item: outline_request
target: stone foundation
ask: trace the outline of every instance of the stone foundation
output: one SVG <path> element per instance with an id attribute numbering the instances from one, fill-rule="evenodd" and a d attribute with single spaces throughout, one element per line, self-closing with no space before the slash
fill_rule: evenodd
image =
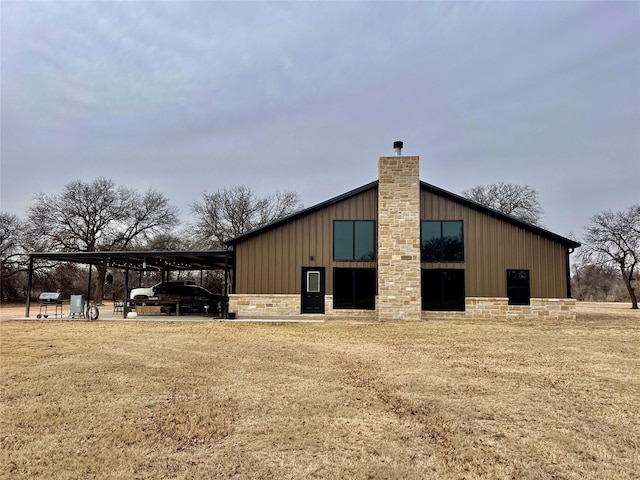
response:
<path id="1" fill-rule="evenodd" d="M 377 316 L 376 310 L 333 310 L 333 295 L 325 295 L 325 314 L 301 314 L 301 300 L 300 295 L 292 295 L 282 294 L 278 295 L 258 294 L 250 295 L 230 294 L 229 299 L 229 312 L 235 313 L 237 318 L 257 319 L 264 318 L 311 318 L 320 316 L 326 319 L 343 319 L 376 320 Z"/>
<path id="2" fill-rule="evenodd" d="M 235 313 L 237 317 L 242 318 L 281 317 L 289 317 L 295 315 L 300 315 L 301 309 L 301 299 L 300 295 L 296 295 L 282 294 L 278 295 L 272 294 L 259 294 L 247 295 L 231 294 L 229 297 L 229 304 L 228 311 Z"/>
<path id="3" fill-rule="evenodd" d="M 531 298 L 531 305 L 520 306 L 514 305 L 508 305 L 507 297 L 466 297 L 465 312 L 421 311 L 421 320 L 439 320 L 446 319 L 499 321 L 500 320 L 565 320 L 576 321 L 576 299 L 561 299 Z M 231 294 L 229 298 L 229 311 L 235 313 L 237 318 L 269 318 L 280 317 L 284 318 L 299 317 L 323 317 L 328 320 L 337 319 L 376 320 L 380 317 L 376 310 L 333 310 L 333 299 L 331 295 L 325 295 L 325 315 L 301 314 L 301 302 L 300 295 L 247 295 Z M 415 320 L 412 316 L 402 320 Z"/>
<path id="4" fill-rule="evenodd" d="M 283 294 L 275 295 L 261 294 L 247 295 L 231 294 L 229 297 L 229 312 L 235 313 L 237 318 L 269 318 L 280 317 L 287 318 L 296 317 L 323 316 L 320 314 L 301 314 L 301 300 L 300 295 L 293 295 Z M 332 295 L 325 295 L 325 312 L 324 317 L 331 318 L 368 319 L 373 320 L 377 318 L 377 314 L 375 310 L 333 310 L 333 299 Z"/>
<path id="5" fill-rule="evenodd" d="M 465 303 L 466 311 L 460 312 L 422 311 L 422 320 L 451 319 L 478 320 L 565 320 L 576 321 L 576 299 L 564 299 L 531 298 L 530 305 L 509 305 L 507 297 L 467 297 Z"/>

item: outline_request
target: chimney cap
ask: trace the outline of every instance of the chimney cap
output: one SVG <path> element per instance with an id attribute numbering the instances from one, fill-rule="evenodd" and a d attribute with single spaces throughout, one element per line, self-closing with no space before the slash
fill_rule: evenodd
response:
<path id="1" fill-rule="evenodd" d="M 396 156 L 400 156 L 403 146 L 403 142 L 401 141 L 395 141 L 393 145 L 393 147 L 395 151 Z"/>

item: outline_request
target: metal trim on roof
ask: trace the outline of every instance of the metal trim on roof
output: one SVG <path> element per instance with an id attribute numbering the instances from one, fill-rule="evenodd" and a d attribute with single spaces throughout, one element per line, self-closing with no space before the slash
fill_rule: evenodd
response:
<path id="1" fill-rule="evenodd" d="M 543 228 L 523 221 L 461 196 L 427 183 L 421 181 L 421 188 L 468 207 L 475 210 L 504 221 L 515 226 L 522 228 L 565 245 L 571 248 L 579 248 L 581 244 L 568 238 L 561 236 Z"/>
<path id="2" fill-rule="evenodd" d="M 568 238 L 561 236 L 543 228 L 528 223 L 468 199 L 425 182 L 421 181 L 420 184 L 421 188 L 488 215 L 555 241 L 572 248 L 579 248 L 581 244 Z M 231 246 L 299 218 L 306 216 L 337 203 L 374 188 L 378 186 L 377 180 L 312 206 L 280 219 L 225 241 L 226 245 Z"/>
<path id="3" fill-rule="evenodd" d="M 377 187 L 378 182 L 377 180 L 325 201 L 299 211 L 270 223 L 257 228 L 225 241 L 225 244 L 231 246 L 237 243 L 277 227 L 320 210 L 354 196 Z"/>

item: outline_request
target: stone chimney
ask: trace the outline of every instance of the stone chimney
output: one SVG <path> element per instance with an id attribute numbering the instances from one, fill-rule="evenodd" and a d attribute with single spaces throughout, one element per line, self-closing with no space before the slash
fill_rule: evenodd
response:
<path id="1" fill-rule="evenodd" d="M 420 191 L 419 156 L 400 156 L 396 146 L 399 142 L 394 143 L 397 155 L 389 157 L 379 157 L 378 209 L 378 298 L 377 311 L 379 320 L 419 320 L 421 316 L 421 274 L 420 251 Z"/>

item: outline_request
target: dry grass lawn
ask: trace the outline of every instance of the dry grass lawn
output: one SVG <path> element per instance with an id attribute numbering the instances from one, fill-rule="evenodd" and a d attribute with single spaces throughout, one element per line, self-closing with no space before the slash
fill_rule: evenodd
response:
<path id="1" fill-rule="evenodd" d="M 483 479 L 633 479 L 640 473 L 640 313 L 623 306 L 600 305 L 590 309 L 581 304 L 577 322 L 486 322 L 437 321 L 421 323 L 330 322 L 321 324 L 161 323 L 124 322 L 34 321 L 0 323 L 0 477 L 8 479 L 194 479 L 217 478 L 262 479 L 312 478 Z"/>

